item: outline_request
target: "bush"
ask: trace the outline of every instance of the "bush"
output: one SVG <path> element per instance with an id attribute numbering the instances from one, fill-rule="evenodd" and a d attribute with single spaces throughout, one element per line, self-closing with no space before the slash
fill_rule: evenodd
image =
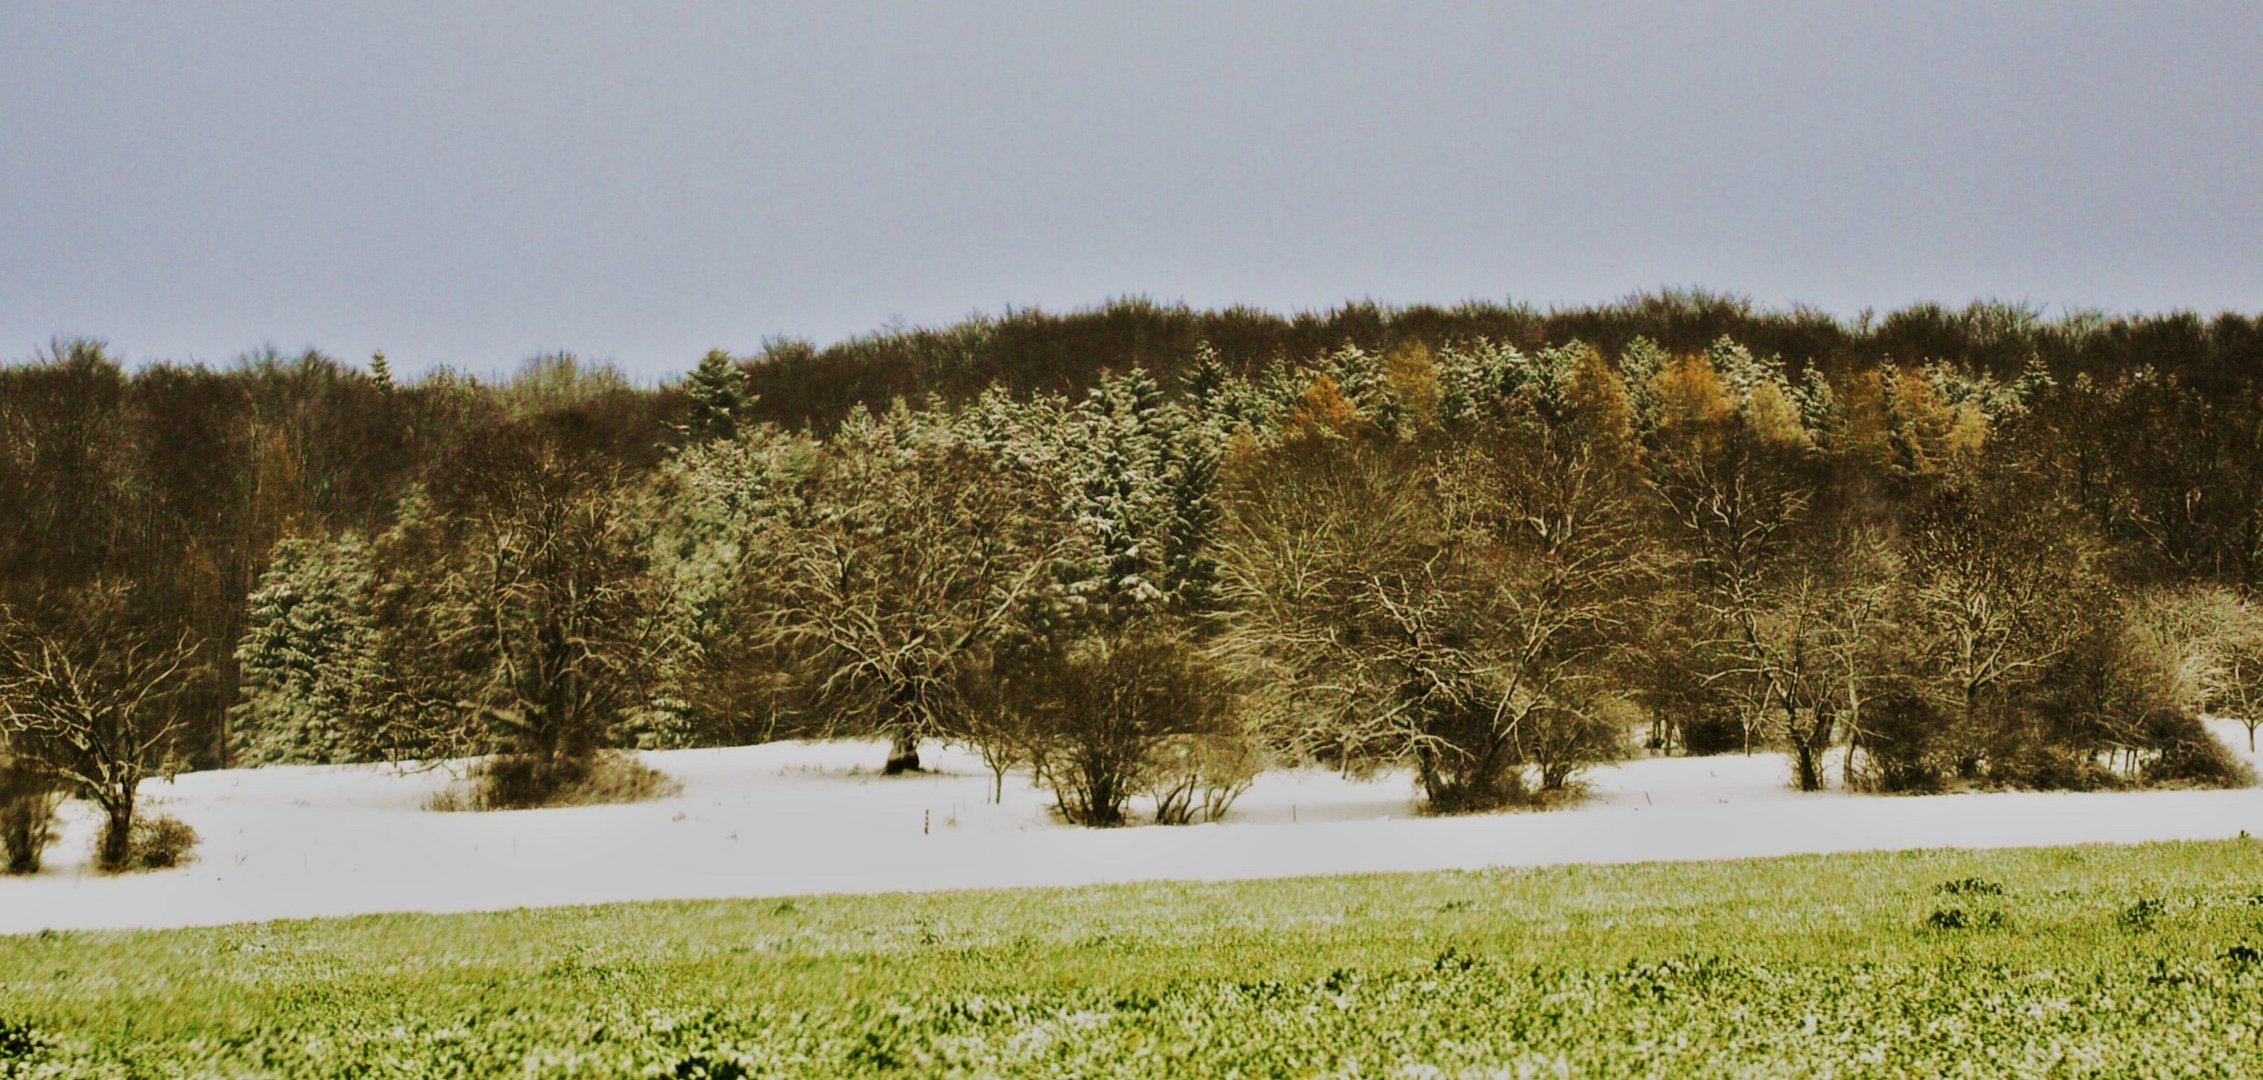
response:
<path id="1" fill-rule="evenodd" d="M 15 1063 L 28 1063 L 30 1059 L 48 1049 L 52 1042 L 42 1033 L 28 1024 L 0 1017 L 0 1064 Z M 18 1074 L 14 1071 L 0 1070 L 0 1075 L 11 1076 Z M 22 1075 L 31 1075 L 27 1068 Z"/>
<path id="2" fill-rule="evenodd" d="M 2000 911 L 1987 909 L 1972 911 L 1959 907 L 1935 909 L 1927 918 L 1925 923 L 1928 928 L 1935 930 L 1993 930 L 2003 928 L 2006 922 L 2004 914 Z"/>
<path id="3" fill-rule="evenodd" d="M 194 829 L 175 818 L 160 815 L 136 817 L 130 828 L 126 860 L 123 865 L 103 868 L 108 872 L 116 873 L 168 869 L 185 865 L 194 859 L 192 852 L 200 838 Z"/>
<path id="4" fill-rule="evenodd" d="M 1538 710 L 1527 718 L 1519 733 L 1520 755 L 1537 769 L 1540 793 L 1570 791 L 1573 777 L 1591 765 L 1619 761 L 1626 756 L 1631 730 L 1638 712 L 1622 699 L 1604 698 L 1567 708 Z"/>
<path id="5" fill-rule="evenodd" d="M 1156 806 L 1156 819 L 1159 824 L 1178 825 L 1221 820 L 1262 769 L 1262 757 L 1253 740 L 1237 730 L 1215 734 L 1176 736 L 1166 739 L 1154 754 L 1152 792 Z"/>
<path id="6" fill-rule="evenodd" d="M 1750 735 L 1743 717 L 1736 709 L 1724 705 L 1706 708 L 1694 714 L 1682 717 L 1676 726 L 1683 751 L 1687 754 L 1700 756 L 1735 752 L 1745 749 L 1749 743 Z"/>
<path id="7" fill-rule="evenodd" d="M 2105 620 L 2039 679 L 2040 690 L 2013 715 L 1997 725 L 1988 756 L 1987 780 L 2018 787 L 2077 790 L 2160 785 L 2232 787 L 2254 782 L 2248 770 L 2210 733 L 2195 714 L 2187 660 L 2173 645 L 2172 637 L 2125 611 L 2119 621 Z"/>
<path id="8" fill-rule="evenodd" d="M 1001 803 L 1006 774 L 1014 768 L 1028 763 L 1031 756 L 1029 703 L 1007 689 L 1024 673 L 1014 663 L 1022 657 L 1013 656 L 1003 659 L 985 649 L 952 669 L 946 734 L 953 740 L 975 751 L 991 774 L 990 802 Z"/>
<path id="9" fill-rule="evenodd" d="M 2147 784 L 2185 784 L 2207 787 L 2238 787 L 2251 785 L 2256 781 L 2250 770 L 2236 759 L 2196 716 L 2180 710 L 2160 710 L 2149 716 L 2144 726 L 2145 744 L 2157 754 L 2142 766 L 2141 776 Z"/>
<path id="10" fill-rule="evenodd" d="M 1422 725 L 1428 739 L 1416 749 L 1416 780 L 1424 794 L 1424 811 L 1437 814 L 1481 813 L 1534 801 L 1516 745 L 1498 729 L 1495 712 L 1484 693 L 1474 687 L 1429 706 Z"/>
<path id="11" fill-rule="evenodd" d="M 627 754 L 607 752 L 588 758 L 547 759 L 520 755 L 497 755 L 475 766 L 466 779 L 468 790 L 448 789 L 427 802 L 425 808 L 440 811 L 486 811 L 638 802 L 673 795 L 681 790 L 681 784 Z"/>
<path id="12" fill-rule="evenodd" d="M 1968 876 L 1964 878 L 1945 881 L 1935 887 L 1934 892 L 1938 894 L 1957 896 L 2001 896 L 2005 891 L 2000 883 L 1974 876 Z"/>
<path id="13" fill-rule="evenodd" d="M 1123 824 L 1125 806 L 1136 791 L 1161 789 L 1167 794 L 1193 774 L 1193 784 L 1168 813 L 1190 819 L 1193 786 L 1204 789 L 1206 802 L 1222 813 L 1243 782 L 1233 775 L 1247 760 L 1235 744 L 1247 741 L 1232 713 L 1232 697 L 1222 676 L 1203 659 L 1184 636 L 1163 628 L 1137 627 L 1084 641 L 1033 663 L 1014 698 L 1028 721 L 1030 755 L 1040 780 L 1054 790 L 1058 811 L 1070 822 L 1097 827 Z"/>
<path id="14" fill-rule="evenodd" d="M 2133 932 L 2147 932 L 2152 930 L 2167 910 L 2166 902 L 2159 897 L 2144 897 L 2136 901 L 2117 915 L 2117 923 L 2122 929 Z"/>
<path id="15" fill-rule="evenodd" d="M 33 874 L 39 871 L 44 850 L 56 837 L 54 824 L 61 793 L 49 779 L 28 769 L 0 767 L 0 850 L 4 850 L 6 861 L 4 872 L 11 875 Z"/>
<path id="16" fill-rule="evenodd" d="M 1902 682 L 1884 689 L 1864 705 L 1861 728 L 1853 738 L 1861 756 L 1847 778 L 1850 787 L 1877 792 L 1914 793 L 1940 790 L 1949 766 L 1942 744 L 1947 718 L 1913 686 Z"/>
<path id="17" fill-rule="evenodd" d="M 1431 704 L 1421 722 L 1426 740 L 1416 748 L 1416 780 L 1423 793 L 1425 812 L 1440 814 L 1482 813 L 1518 806 L 1539 806 L 1555 802 L 1578 789 L 1572 780 L 1583 768 L 1625 757 L 1637 713 L 1623 700 L 1610 697 L 1567 699 L 1556 705 L 1535 706 L 1512 722 L 1504 722 L 1488 686 L 1472 679 L 1463 690 Z"/>
<path id="18" fill-rule="evenodd" d="M 2129 786 L 2126 778 L 2100 762 L 2086 749 L 2043 742 L 2012 742 L 1989 758 L 1983 779 L 1991 785 L 2032 790 L 2061 791 L 2093 791 L 2112 790 Z"/>

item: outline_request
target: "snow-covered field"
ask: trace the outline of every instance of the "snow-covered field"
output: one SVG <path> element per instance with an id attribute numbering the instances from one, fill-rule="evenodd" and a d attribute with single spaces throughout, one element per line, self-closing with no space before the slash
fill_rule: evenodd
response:
<path id="1" fill-rule="evenodd" d="M 176 870 L 105 878 L 86 865 L 95 821 L 83 804 L 67 806 L 64 834 L 37 878 L 0 878 L 0 934 L 52 928 L 163 927 L 392 911 L 459 911 L 630 900 L 1076 884 L 1154 879 L 1216 879 L 1562 863 L 1702 859 L 1874 849 L 2019 846 L 2263 835 L 2263 789 L 2089 794 L 2002 793 L 1888 797 L 1792 792 L 1782 755 L 1641 759 L 1590 774 L 1593 798 L 1573 809 L 1454 818 L 1419 817 L 1405 776 L 1358 783 L 1313 770 L 1267 774 L 1220 824 L 1089 830 L 1055 824 L 1025 778 L 1009 778 L 1004 805 L 988 804 L 989 776 L 970 755 L 928 747 L 929 774 L 889 779 L 872 774 L 885 752 L 879 743 L 839 742 L 651 753 L 645 759 L 683 783 L 681 795 L 636 805 L 470 814 L 420 808 L 450 777 L 370 766 L 273 768 L 195 773 L 145 787 L 152 811 L 180 817 L 203 835 L 196 862 Z M 2240 727 L 2218 721 L 2216 732 L 2252 762 Z"/>

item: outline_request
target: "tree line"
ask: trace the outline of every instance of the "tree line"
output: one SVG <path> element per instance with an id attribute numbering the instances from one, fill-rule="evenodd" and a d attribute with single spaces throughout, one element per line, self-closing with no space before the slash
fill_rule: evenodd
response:
<path id="1" fill-rule="evenodd" d="M 1427 805 L 1445 812 L 1551 801 L 1640 728 L 1660 751 L 1786 750 L 1801 788 L 2076 787 L 2237 779 L 2197 713 L 2253 714 L 2263 632 L 2248 597 L 2263 566 L 2257 324 L 2237 316 L 2042 320 L 2015 308 L 1915 309 L 1851 323 L 1670 294 L 1575 312 L 1351 308 L 1292 319 L 1125 304 L 1065 317 L 1026 313 L 815 348 L 779 341 L 751 359 L 714 353 L 676 384 L 637 388 L 611 369 L 548 356 L 495 383 L 442 371 L 397 383 L 382 355 L 361 371 L 316 354 L 127 371 L 94 342 L 64 342 L 0 377 L 0 706 L 8 834 L 36 833 L 62 790 L 105 810 L 104 862 L 128 860 L 137 785 L 168 768 L 487 755 L 487 803 L 519 806 L 626 779 L 608 750 L 852 734 L 890 737 L 889 771 L 915 768 L 923 740 L 974 745 L 997 774 L 1028 767 L 1073 821 L 1114 824 L 1143 796 L 1164 821 L 1217 817 L 1265 761 L 1412 769 Z"/>

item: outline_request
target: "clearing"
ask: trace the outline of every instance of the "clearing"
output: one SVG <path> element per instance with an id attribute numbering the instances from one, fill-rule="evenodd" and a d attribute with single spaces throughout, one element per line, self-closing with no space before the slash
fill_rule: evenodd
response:
<path id="1" fill-rule="evenodd" d="M 1641 758 L 1590 773 L 1591 799 L 1565 810 L 1445 818 L 1420 816 L 1404 775 L 1359 782 L 1312 770 L 1265 774 L 1221 824 L 1091 830 L 1057 824 L 1025 777 L 1009 777 L 1003 805 L 988 804 L 990 776 L 971 755 L 930 746 L 925 756 L 934 773 L 893 778 L 874 775 L 885 753 L 881 743 L 831 742 L 647 753 L 644 759 L 683 783 L 680 795 L 632 805 L 448 814 L 421 809 L 450 779 L 445 770 L 403 774 L 385 766 L 289 767 L 193 773 L 146 786 L 149 811 L 179 816 L 202 835 L 195 862 L 175 870 L 108 878 L 87 866 L 94 823 L 88 807 L 72 803 L 45 872 L 31 879 L 0 879 L 0 934 L 56 929 L 171 927 L 398 911 L 451 912 L 626 901 L 1261 878 L 1366 872 L 1729 858 L 1865 850 L 2014 847 L 2263 835 L 2263 789 L 2094 793 L 1977 793 L 1914 797 L 1792 792 L 1782 754 Z M 2238 724 L 2215 720 L 2216 733 L 2253 765 Z"/>

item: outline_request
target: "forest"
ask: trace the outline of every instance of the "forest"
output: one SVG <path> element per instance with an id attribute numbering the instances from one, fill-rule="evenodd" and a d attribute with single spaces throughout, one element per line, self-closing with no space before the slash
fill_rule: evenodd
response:
<path id="1" fill-rule="evenodd" d="M 479 757 L 478 808 L 635 798 L 668 782 L 619 751 L 847 736 L 888 738 L 887 772 L 917 769 L 923 741 L 973 746 L 996 776 L 1028 769 L 1076 824 L 1119 825 L 1142 795 L 1166 824 L 1217 819 L 1262 768 L 1316 762 L 1354 774 L 1408 769 L 1427 808 L 1443 814 L 1545 806 L 1576 797 L 1582 771 L 1629 754 L 1782 750 L 1801 789 L 2091 788 L 2249 783 L 2199 717 L 2263 715 L 2263 320 L 2240 315 L 2044 316 L 2016 305 L 1922 306 L 1849 320 L 1700 293 L 1660 293 L 1588 309 L 1348 307 L 1292 317 L 1126 301 L 1076 313 L 1020 312 L 818 346 L 779 339 L 744 357 L 717 349 L 680 380 L 640 387 L 606 365 L 544 355 L 502 380 L 264 350 L 228 365 L 124 364 L 96 340 L 65 340 L 0 371 L 0 825 L 14 869 L 35 868 L 58 799 L 84 797 L 105 815 L 100 862 L 121 869 L 136 859 L 140 785 L 179 769 Z"/>

